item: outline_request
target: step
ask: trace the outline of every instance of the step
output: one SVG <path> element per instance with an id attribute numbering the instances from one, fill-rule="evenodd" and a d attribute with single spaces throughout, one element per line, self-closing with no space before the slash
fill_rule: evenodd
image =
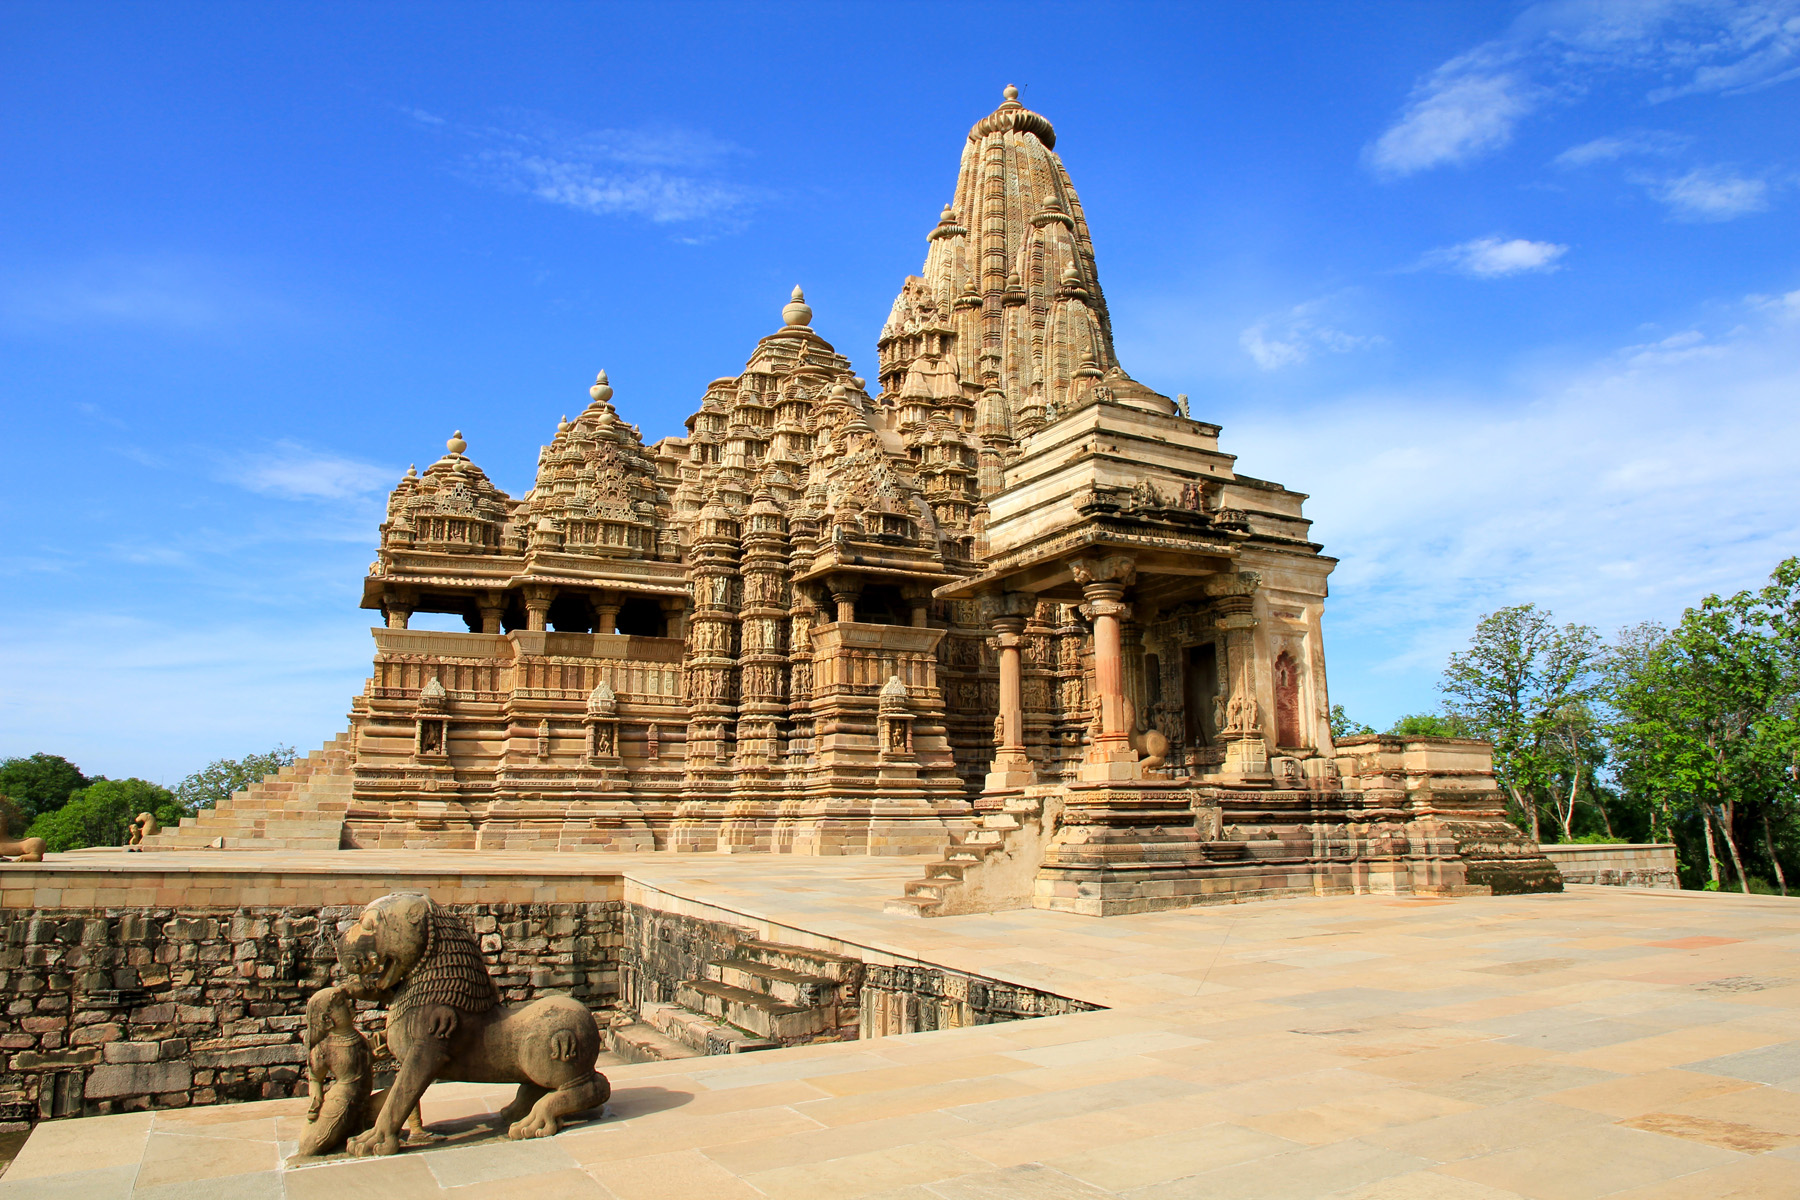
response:
<path id="1" fill-rule="evenodd" d="M 711 981 L 698 979 L 684 982 L 677 986 L 676 1001 L 681 1007 L 726 1023 L 764 1038 L 780 1041 L 800 1041 L 826 1031 L 828 1026 L 824 1013 L 819 1009 L 783 1004 L 762 993 Z"/>
<path id="2" fill-rule="evenodd" d="M 659 1032 L 652 1026 L 639 1022 L 627 1026 L 608 1028 L 604 1038 L 608 1050 L 631 1063 L 667 1061 L 699 1057 L 700 1052 Z"/>
<path id="3" fill-rule="evenodd" d="M 904 896 L 925 896 L 940 900 L 943 892 L 955 890 L 961 886 L 962 880 L 929 878 L 909 881 L 904 885 Z"/>
<path id="4" fill-rule="evenodd" d="M 640 1007 L 640 1020 L 665 1037 L 689 1048 L 697 1055 L 749 1052 L 777 1047 L 778 1043 L 759 1037 L 678 1005 L 647 1003 Z"/>
<path id="5" fill-rule="evenodd" d="M 920 895 L 909 895 L 902 897 L 889 898 L 884 903 L 883 912 L 894 915 L 919 918 L 930 916 L 937 908 L 941 907 L 941 900 L 935 897 Z"/>
<path id="6" fill-rule="evenodd" d="M 950 860 L 941 863 L 929 864 L 926 869 L 927 878 L 939 878 L 960 881 L 965 878 L 965 873 L 968 867 L 976 864 L 958 860 Z"/>
<path id="7" fill-rule="evenodd" d="M 780 968 L 841 983 L 853 981 L 860 977 L 862 964 L 859 960 L 827 952 L 760 940 L 750 940 L 739 944 L 734 955 L 738 959 L 745 959 Z"/>
<path id="8" fill-rule="evenodd" d="M 834 1004 L 838 998 L 839 984 L 833 980 L 747 959 L 728 959 L 708 963 L 704 971 L 708 980 L 763 994 L 781 1003 L 802 1008 L 811 1008 Z"/>

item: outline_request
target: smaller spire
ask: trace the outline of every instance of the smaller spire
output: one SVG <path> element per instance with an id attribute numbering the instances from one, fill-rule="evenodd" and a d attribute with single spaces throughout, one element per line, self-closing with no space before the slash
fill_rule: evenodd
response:
<path id="1" fill-rule="evenodd" d="M 802 288 L 797 284 L 793 289 L 790 302 L 782 310 L 782 315 L 785 325 L 793 327 L 808 327 L 813 314 L 812 308 L 806 304 Z"/>
<path id="2" fill-rule="evenodd" d="M 446 444 L 446 450 L 450 455 L 461 456 L 467 448 L 467 443 L 460 430 L 456 430 Z"/>

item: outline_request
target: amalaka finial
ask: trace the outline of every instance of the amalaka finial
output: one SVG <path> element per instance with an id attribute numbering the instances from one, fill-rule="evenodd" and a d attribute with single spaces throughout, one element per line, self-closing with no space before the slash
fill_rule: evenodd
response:
<path id="1" fill-rule="evenodd" d="M 813 312 L 812 308 L 806 304 L 802 288 L 797 284 L 792 291 L 791 300 L 782 310 L 782 316 L 786 326 L 805 327 L 809 325 Z"/>
<path id="2" fill-rule="evenodd" d="M 1003 90 L 1003 96 L 1006 101 L 1017 102 L 1019 95 L 1019 89 L 1014 85 L 1008 83 Z"/>
<path id="3" fill-rule="evenodd" d="M 606 372 L 603 368 L 597 374 L 595 382 L 589 389 L 590 398 L 596 403 L 608 401 L 614 393 L 608 381 Z"/>
<path id="4" fill-rule="evenodd" d="M 456 430 L 446 444 L 447 452 L 452 455 L 462 455 L 468 446 L 460 430 Z"/>

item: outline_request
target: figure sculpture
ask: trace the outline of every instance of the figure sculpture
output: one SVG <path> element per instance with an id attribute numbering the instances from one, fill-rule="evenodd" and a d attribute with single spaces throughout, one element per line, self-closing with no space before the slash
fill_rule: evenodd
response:
<path id="1" fill-rule="evenodd" d="M 300 1140 L 297 1153 L 302 1156 L 326 1155 L 340 1151 L 351 1136 L 363 1131 L 369 1125 L 373 1064 L 370 1048 L 354 1024 L 350 993 L 343 987 L 326 987 L 308 999 L 306 1015 L 310 1104 L 307 1127 Z"/>
<path id="2" fill-rule="evenodd" d="M 132 851 L 141 851 L 146 840 L 160 831 L 159 823 L 151 812 L 142 812 L 131 822 L 127 850 Z"/>
<path id="3" fill-rule="evenodd" d="M 9 859 L 16 862 L 42 862 L 46 849 L 45 839 L 34 837 L 18 839 L 11 838 L 12 815 L 17 813 L 17 808 L 4 796 L 0 796 L 0 801 L 6 802 L 0 809 L 0 858 Z"/>
<path id="4" fill-rule="evenodd" d="M 1125 716 L 1132 748 L 1145 757 L 1140 760 L 1144 770 L 1156 770 L 1161 768 L 1166 761 L 1170 747 L 1168 739 L 1162 732 L 1139 717 L 1128 696 L 1125 701 Z"/>
<path id="5" fill-rule="evenodd" d="M 350 1139 L 349 1150 L 357 1156 L 393 1154 L 401 1148 L 403 1128 L 430 1082 L 438 1080 L 519 1084 L 517 1095 L 499 1116 L 511 1139 L 554 1135 L 568 1116 L 602 1106 L 610 1094 L 610 1082 L 593 1068 L 601 1047 L 601 1034 L 591 1011 L 569 996 L 552 994 L 516 1010 L 500 1004 L 473 932 L 465 920 L 420 893 L 392 893 L 370 902 L 339 942 L 339 959 L 350 979 L 344 989 L 352 996 L 388 1004 L 387 1042 L 400 1068 L 371 1129 Z"/>

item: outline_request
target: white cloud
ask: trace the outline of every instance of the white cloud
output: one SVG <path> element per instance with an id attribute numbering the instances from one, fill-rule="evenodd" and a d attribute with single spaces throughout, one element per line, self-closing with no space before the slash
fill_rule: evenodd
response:
<path id="1" fill-rule="evenodd" d="M 1266 318 L 1243 330 L 1239 337 L 1239 344 L 1263 370 L 1275 370 L 1305 363 L 1318 352 L 1344 353 L 1385 344 L 1385 339 L 1377 335 L 1354 335 L 1327 323 L 1323 315 L 1337 297 L 1324 297 L 1292 307 L 1285 312 Z"/>
<path id="2" fill-rule="evenodd" d="M 1715 166 L 1697 168 L 1681 176 L 1644 181 L 1653 196 L 1667 205 L 1679 220 L 1700 222 L 1725 221 L 1767 210 L 1770 206 L 1770 186 L 1765 180 L 1742 175 L 1728 168 Z"/>
<path id="3" fill-rule="evenodd" d="M 1521 274 L 1554 271 L 1569 246 L 1553 243 L 1488 236 L 1429 252 L 1423 261 L 1424 265 L 1452 269 L 1479 278 L 1496 278 Z"/>
<path id="4" fill-rule="evenodd" d="M 1386 694 L 1391 714 L 1426 703 L 1448 652 L 1461 647 L 1478 617 L 1503 605 L 1531 601 L 1606 631 L 1643 619 L 1672 620 L 1707 593 L 1759 585 L 1779 560 L 1800 550 L 1800 467 L 1792 453 L 1800 427 L 1800 291 L 1777 297 L 1752 297 L 1727 316 L 1736 325 L 1724 335 L 1690 329 L 1648 344 L 1624 347 L 1594 363 L 1514 382 L 1486 397 L 1392 394 L 1343 399 L 1305 414 L 1264 409 L 1228 423 L 1225 443 L 1247 473 L 1283 481 L 1308 493 L 1314 538 L 1339 559 L 1328 615 L 1337 682 L 1375 718 Z"/>
<path id="5" fill-rule="evenodd" d="M 1399 117 L 1365 150 L 1365 161 L 1380 174 L 1395 178 L 1439 166 L 1464 163 L 1507 145 L 1520 121 L 1551 102 L 1575 103 L 1609 77 L 1650 76 L 1661 82 L 1646 94 L 1651 103 L 1700 92 L 1737 93 L 1800 77 L 1800 0 L 1548 0 L 1525 9 L 1506 33 L 1442 64 L 1418 83 Z M 1594 154 L 1609 149 L 1590 142 Z"/>
<path id="6" fill-rule="evenodd" d="M 537 198 L 596 215 L 636 215 L 661 223 L 699 220 L 726 214 L 744 205 L 746 193 L 730 185 L 651 170 L 632 172 L 601 171 L 592 163 L 500 150 L 483 153 L 480 160 L 500 180 Z"/>
<path id="7" fill-rule="evenodd" d="M 1692 142 L 1688 136 L 1662 131 L 1644 131 L 1640 130 L 1597 139 L 1569 148 L 1558 155 L 1554 161 L 1557 166 L 1576 168 L 1633 157 L 1664 156 L 1677 153 Z"/>
<path id="8" fill-rule="evenodd" d="M 708 222 L 734 217 L 760 197 L 757 190 L 726 178 L 728 163 L 747 154 L 743 149 L 699 131 L 671 128 L 583 130 L 533 112 L 511 111 L 502 114 L 503 123 L 476 126 L 454 123 L 429 113 L 403 108 L 402 112 L 427 129 L 474 144 L 462 160 L 463 172 L 476 181 L 594 215 L 640 217 L 661 224 Z"/>
<path id="9" fill-rule="evenodd" d="M 1509 142 L 1516 124 L 1538 104 L 1539 95 L 1513 72 L 1482 70 L 1477 59 L 1463 58 L 1446 64 L 1416 88 L 1403 116 L 1368 149 L 1367 160 L 1382 174 L 1400 176 L 1441 165 L 1465 162 Z"/>
<path id="10" fill-rule="evenodd" d="M 226 480 L 255 492 L 287 499 L 312 500 L 342 500 L 358 498 L 390 488 L 398 473 L 376 465 L 310 449 L 291 441 L 278 442 L 271 451 L 246 454 L 224 464 L 222 474 Z"/>

